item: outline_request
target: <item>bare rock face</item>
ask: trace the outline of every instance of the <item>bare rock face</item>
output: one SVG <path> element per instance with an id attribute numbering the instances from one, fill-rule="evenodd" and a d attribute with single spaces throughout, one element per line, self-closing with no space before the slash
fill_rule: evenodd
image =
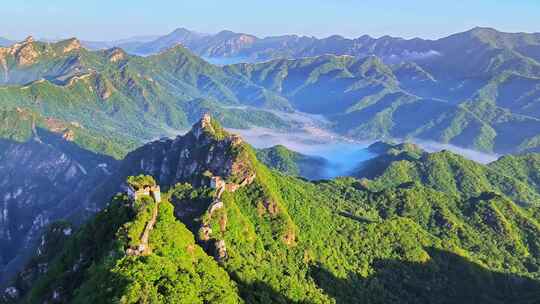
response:
<path id="1" fill-rule="evenodd" d="M 144 146 L 129 154 L 124 161 L 122 173 L 117 180 L 121 182 L 126 176 L 142 174 L 152 175 L 163 185 L 173 185 L 179 182 L 188 182 L 197 186 L 210 184 L 210 180 L 204 177 L 204 173 L 208 172 L 213 176 L 218 176 L 230 187 L 239 187 L 242 183 L 247 184 L 251 183 L 255 176 L 248 152 L 247 147 L 239 137 L 225 132 L 207 113 L 200 121 L 193 125 L 192 130 L 186 134 L 173 139 L 163 139 Z"/>
<path id="2" fill-rule="evenodd" d="M 39 139 L 23 143 L 0 141 L 0 170 L 4 173 L 0 180 L 0 283 L 7 279 L 15 269 L 23 264 L 27 251 L 33 248 L 45 227 L 56 220 L 69 217 L 70 213 L 81 212 L 92 209 L 91 203 L 86 200 L 87 195 L 104 179 L 110 175 L 100 165 L 105 165 L 112 170 L 114 166 L 109 158 L 78 150 L 76 145 L 69 141 L 73 138 L 69 131 L 65 133 L 56 133 L 38 130 Z"/>
<path id="3" fill-rule="evenodd" d="M 211 215 L 216 211 L 223 208 L 224 206 L 223 202 L 221 201 L 216 201 L 210 206 L 209 211 L 210 215 Z"/>
<path id="4" fill-rule="evenodd" d="M 22 66 L 25 66 L 33 64 L 39 56 L 39 54 L 35 48 L 34 41 L 33 37 L 30 36 L 20 44 L 17 44 L 12 47 L 12 52 L 15 56 L 17 63 Z"/>
<path id="5" fill-rule="evenodd" d="M 278 214 L 279 212 L 279 207 L 276 202 L 273 201 L 267 198 L 264 202 L 263 204 L 267 212 L 272 216 L 274 216 Z"/>
<path id="6" fill-rule="evenodd" d="M 203 241 L 207 241 L 210 240 L 212 232 L 212 230 L 209 225 L 204 225 L 200 228 L 199 233 L 199 240 Z"/>
<path id="7" fill-rule="evenodd" d="M 111 62 L 115 63 L 123 60 L 126 59 L 127 55 L 122 49 L 118 48 L 113 48 L 108 50 L 107 49 L 107 54 L 110 62 Z"/>
<path id="8" fill-rule="evenodd" d="M 82 127 L 79 123 L 75 122 L 67 123 L 51 117 L 45 118 L 45 123 L 48 129 L 52 132 L 60 134 L 63 139 L 67 141 L 74 141 L 76 137 L 76 134 L 73 128 L 80 128 Z"/>
<path id="9" fill-rule="evenodd" d="M 226 260 L 228 256 L 225 241 L 223 240 L 218 240 L 214 243 L 215 249 L 215 257 L 217 261 L 222 261 Z"/>
<path id="10" fill-rule="evenodd" d="M 113 92 L 113 88 L 112 84 L 110 84 L 108 80 L 98 74 L 95 78 L 95 86 L 97 94 L 101 100 L 105 100 L 104 101 L 108 99 L 112 96 Z"/>
<path id="11" fill-rule="evenodd" d="M 7 58 L 6 58 L 9 53 L 9 49 L 5 48 L 0 48 L 0 77 L 4 77 L 2 78 L 4 79 L 0 78 L 3 82 L 6 82 L 8 80 L 9 76 L 9 70 L 7 62 Z"/>
<path id="12" fill-rule="evenodd" d="M 221 41 L 221 42 L 212 47 L 205 50 L 205 52 L 209 57 L 214 57 L 225 54 L 230 55 L 237 54 L 241 50 L 249 47 L 254 44 L 257 38 L 253 36 L 244 34 L 235 34 L 231 32 L 224 31 L 216 35 L 218 35 Z"/>
<path id="13" fill-rule="evenodd" d="M 33 43 L 34 41 L 34 40 L 33 36 L 28 36 L 23 42 L 23 44 L 28 43 Z"/>
<path id="14" fill-rule="evenodd" d="M 75 38 L 73 38 L 66 41 L 66 45 L 63 47 L 62 52 L 64 54 L 68 53 L 72 51 L 81 49 L 82 48 L 81 44 L 79 40 Z"/>
<path id="15" fill-rule="evenodd" d="M 227 213 L 223 213 L 219 220 L 220 232 L 222 233 L 226 232 L 227 228 L 228 218 Z"/>
<path id="16" fill-rule="evenodd" d="M 91 75 L 92 69 L 87 67 L 81 58 L 83 57 L 80 51 L 83 48 L 80 41 L 74 38 L 54 43 L 47 43 L 34 40 L 31 36 L 24 40 L 9 47 L 0 48 L 0 84 L 10 84 L 25 85 L 34 82 L 49 80 L 59 84 L 66 84 L 70 85 Z M 49 65 L 41 66 L 35 64 L 42 61 L 47 62 L 62 62 L 61 66 L 53 67 Z"/>
<path id="17" fill-rule="evenodd" d="M 212 126 L 211 121 L 211 116 L 207 113 L 205 113 L 199 122 L 193 126 L 191 132 L 196 139 L 199 140 L 205 131 L 207 131 L 211 133 L 215 132 L 215 131 Z"/>
<path id="18" fill-rule="evenodd" d="M 75 139 L 75 133 L 71 130 L 67 129 L 69 130 L 67 130 L 63 133 L 62 138 L 67 141 L 74 141 Z"/>
<path id="19" fill-rule="evenodd" d="M 19 298 L 19 292 L 17 288 L 13 286 L 9 286 L 11 287 L 7 287 L 4 291 L 4 298 L 7 300 L 15 300 Z"/>
<path id="20" fill-rule="evenodd" d="M 285 233 L 283 237 L 283 241 L 286 245 L 291 246 L 293 246 L 294 245 L 296 240 L 296 236 L 293 230 L 290 230 Z"/>

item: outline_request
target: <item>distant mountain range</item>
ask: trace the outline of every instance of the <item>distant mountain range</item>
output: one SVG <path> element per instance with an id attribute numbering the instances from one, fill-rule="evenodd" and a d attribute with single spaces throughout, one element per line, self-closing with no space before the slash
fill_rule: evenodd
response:
<path id="1" fill-rule="evenodd" d="M 351 39 L 337 35 L 321 38 L 293 35 L 274 36 L 262 38 L 249 34 L 224 31 L 214 34 L 207 34 L 195 32 L 184 28 L 179 28 L 164 36 L 135 38 L 123 41 L 104 43 L 87 43 L 94 48 L 121 47 L 130 53 L 142 55 L 154 54 L 180 43 L 200 56 L 210 58 L 221 58 L 225 57 L 242 58 L 248 61 L 260 61 L 281 58 L 295 58 L 322 55 L 326 54 L 360 56 L 376 55 L 387 62 L 415 61 L 440 56 L 447 56 L 451 53 L 465 52 L 474 49 L 488 48 L 513 50 L 521 55 L 538 60 L 540 47 L 540 34 L 514 33 L 503 33 L 494 29 L 477 27 L 466 32 L 456 34 L 436 40 L 430 40 L 417 38 L 409 39 L 387 36 L 376 38 L 366 35 Z"/>
<path id="2" fill-rule="evenodd" d="M 106 173 L 87 169 L 98 164 L 124 158 L 129 151 L 149 141 L 185 130 L 205 112 L 211 112 L 215 118 L 227 127 L 237 128 L 266 127 L 288 132 L 296 130 L 299 125 L 279 113 L 299 111 L 322 115 L 329 119 L 331 131 L 356 139 L 415 139 L 436 141 L 484 151 L 502 153 L 540 152 L 540 68 L 537 34 L 506 34 L 487 29 L 476 29 L 437 41 L 427 41 L 432 55 L 400 62 L 390 55 L 399 51 L 398 44 L 376 45 L 371 48 L 376 54 L 356 56 L 328 54 L 310 57 L 273 59 L 269 61 L 222 66 L 212 65 L 185 47 L 177 45 L 148 56 L 132 55 L 117 47 L 92 51 L 76 38 L 55 42 L 42 42 L 29 39 L 0 49 L 0 126 L 0 138 L 5 141 L 0 147 L 0 164 L 9 174 L 0 178 L 0 190 L 9 195 L 0 201 L 7 216 L 0 225 L 1 262 L 5 268 L 20 253 L 6 249 L 22 244 L 45 224 L 40 220 L 66 217 L 71 211 L 78 212 L 93 208 L 89 202 L 65 200 L 64 195 L 71 188 L 83 189 Z M 259 152 L 258 156 L 268 164 L 289 173 L 314 177 L 324 160 L 308 158 L 277 148 Z M 40 197 L 40 189 L 55 187 L 60 182 L 68 188 L 57 189 L 52 197 Z M 210 39 L 208 35 L 180 31 L 187 40 Z M 95 156 L 91 161 L 80 159 L 78 148 L 87 152 L 81 155 Z M 61 176 L 72 175 L 82 177 L 75 182 Z M 23 186 L 28 189 L 24 196 L 16 195 Z M 411 41 L 390 39 L 408 46 Z M 12 167 L 13 163 L 27 164 L 27 167 Z M 162 38 L 163 48 L 171 41 Z M 413 52 L 405 48 L 399 54 Z"/>
<path id="3" fill-rule="evenodd" d="M 433 40 L 417 38 L 410 39 L 388 36 L 377 38 L 366 35 L 355 38 L 348 38 L 338 35 L 334 35 L 324 38 L 294 35 L 271 36 L 262 38 L 246 33 L 239 33 L 226 30 L 214 34 L 200 33 L 183 28 L 179 28 L 168 34 L 162 36 L 156 35 L 138 36 L 112 41 L 97 41 L 85 40 L 81 42 L 84 47 L 95 50 L 119 47 L 130 53 L 145 56 L 158 53 L 176 45 L 181 44 L 199 56 L 209 58 L 235 58 L 246 62 L 263 61 L 280 58 L 295 58 L 317 56 L 328 54 L 358 56 L 364 56 L 375 55 L 387 62 L 393 63 L 407 61 L 414 61 L 456 53 L 484 49 L 504 49 L 511 50 L 523 56 L 538 60 L 540 47 L 540 33 L 504 33 L 491 28 L 476 27 L 468 31 Z M 16 42 L 0 37 L 0 45 L 6 46 Z M 43 40 L 54 43 L 60 40 Z"/>
<path id="4" fill-rule="evenodd" d="M 155 40 L 161 36 L 154 36 L 150 35 L 148 36 L 135 36 L 130 38 L 117 40 L 113 41 L 88 41 L 84 40 L 80 42 L 85 48 L 97 50 L 100 49 L 106 49 L 110 48 L 117 47 L 125 49 L 130 49 L 140 44 L 150 42 Z"/>
<path id="5" fill-rule="evenodd" d="M 540 89 L 539 36 L 535 34 L 507 34 L 488 29 L 479 28 L 436 41 L 381 38 L 369 47 L 356 45 L 355 50 L 371 50 L 369 54 L 358 51 L 357 56 L 330 54 L 292 59 L 275 59 L 261 63 L 218 66 L 210 64 L 185 47 L 177 45 L 146 57 L 132 55 L 119 48 L 90 51 L 74 38 L 54 43 L 44 43 L 29 39 L 7 48 L 0 48 L 0 99 L 7 108 L 26 107 L 44 115 L 65 121 L 75 121 L 89 129 L 110 134 L 122 134 L 122 138 L 142 143 L 150 139 L 168 134 L 170 130 L 186 128 L 203 112 L 210 111 L 228 127 L 242 128 L 257 126 L 287 129 L 291 124 L 269 110 L 298 111 L 324 115 L 332 122 L 334 131 L 358 139 L 399 138 L 416 138 L 436 141 L 489 152 L 508 153 L 538 151 L 540 146 Z M 228 31 L 212 36 L 180 30 L 174 33 L 186 41 L 205 41 L 237 35 Z M 408 61 L 396 60 L 395 54 L 418 54 L 422 52 L 431 56 L 407 56 Z M 161 37 L 163 48 L 173 40 Z M 239 55 L 235 50 L 219 54 Z"/>

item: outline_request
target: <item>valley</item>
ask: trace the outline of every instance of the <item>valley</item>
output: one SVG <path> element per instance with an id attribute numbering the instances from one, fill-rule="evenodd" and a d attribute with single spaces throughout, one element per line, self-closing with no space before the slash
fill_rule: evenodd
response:
<path id="1" fill-rule="evenodd" d="M 53 43 L 36 41 L 32 38 L 2 49 L 0 100 L 9 108 L 22 107 L 62 121 L 72 121 L 100 133 L 114 134 L 118 132 L 125 138 L 140 144 L 165 134 L 170 129 L 185 129 L 203 113 L 209 110 L 228 128 L 259 127 L 286 130 L 297 129 L 272 111 L 301 112 L 325 117 L 327 130 L 361 141 L 398 138 L 429 141 L 497 154 L 532 152 L 538 151 L 539 116 L 537 112 L 540 69 L 534 50 L 538 42 L 536 35 L 512 34 L 485 28 L 476 28 L 435 41 L 412 42 L 407 40 L 389 39 L 386 51 L 408 54 L 420 54 L 422 48 L 437 49 L 437 56 L 406 56 L 397 61 L 388 60 L 392 55 L 374 48 L 371 53 L 349 54 L 338 49 L 328 53 L 271 58 L 264 62 L 213 65 L 198 56 L 197 49 L 185 41 L 174 39 L 157 52 L 143 58 L 116 47 L 95 51 L 84 48 L 84 44 L 75 38 Z M 462 45 L 478 59 L 468 64 L 465 52 L 455 49 L 453 45 Z"/>
<path id="2" fill-rule="evenodd" d="M 3 301 L 29 303 L 45 299 L 62 303 L 78 303 L 118 301 L 128 303 L 173 301 L 177 302 L 252 303 L 315 301 L 322 303 L 348 303 L 362 299 L 369 302 L 436 302 L 440 300 L 467 303 L 528 302 L 539 297 L 537 238 L 532 237 L 540 232 L 539 215 L 540 194 L 538 172 L 540 164 L 537 154 L 503 158 L 486 166 L 447 151 L 428 153 L 413 144 L 390 144 L 379 142 L 368 147 L 376 155 L 351 177 L 311 182 L 280 171 L 293 153 L 259 154 L 239 136 L 228 133 L 211 116 L 205 115 L 190 131 L 175 138 L 151 142 L 129 153 L 114 172 L 94 192 L 96 200 L 104 199 L 103 208 L 78 229 L 63 221 L 53 224 L 43 237 L 38 252 L 6 290 Z M 125 182 L 136 187 L 160 185 L 162 191 L 159 201 L 148 194 L 133 198 L 121 190 Z M 149 242 L 143 255 L 128 255 L 130 248 L 139 244 L 142 235 Z M 258 160 L 266 156 L 276 166 L 274 171 Z"/>
<path id="3" fill-rule="evenodd" d="M 491 28 L 479 27 L 434 40 L 363 36 L 351 39 L 336 35 L 325 38 L 291 35 L 260 38 L 254 35 L 229 31 L 207 34 L 180 28 L 165 36 L 149 35 L 114 41 L 67 39 L 42 40 L 29 37 L 19 42 L 0 38 L 0 287 L 0 303 L 494 303 L 537 303 L 540 291 L 540 34 L 505 33 Z"/>

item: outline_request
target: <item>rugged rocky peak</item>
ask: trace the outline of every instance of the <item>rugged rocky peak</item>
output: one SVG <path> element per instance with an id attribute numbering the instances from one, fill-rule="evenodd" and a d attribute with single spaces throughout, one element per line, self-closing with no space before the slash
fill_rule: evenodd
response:
<path id="1" fill-rule="evenodd" d="M 201 119 L 200 120 L 200 121 L 193 125 L 191 132 L 195 137 L 195 138 L 199 139 L 201 135 L 205 132 L 211 133 L 212 134 L 215 132 L 212 126 L 211 121 L 211 116 L 207 113 L 205 113 Z"/>
<path id="2" fill-rule="evenodd" d="M 28 37 L 20 43 L 25 44 L 29 44 L 34 42 L 34 40 L 33 36 L 28 36 Z"/>
<path id="3" fill-rule="evenodd" d="M 123 49 L 115 47 L 108 50 L 106 52 L 110 62 L 111 62 L 115 63 L 123 60 L 127 58 L 127 54 Z"/>
<path id="4" fill-rule="evenodd" d="M 129 154 L 124 161 L 122 173 L 118 180 L 122 180 L 131 175 L 146 174 L 154 176 L 163 186 L 170 186 L 180 182 L 189 182 L 195 185 L 210 185 L 210 176 L 219 177 L 228 184 L 237 185 L 253 180 L 255 174 L 253 168 L 251 150 L 239 136 L 231 134 L 225 131 L 216 120 L 205 114 L 198 122 L 194 124 L 191 131 L 174 139 L 164 139 L 150 143 Z"/>
<path id="5" fill-rule="evenodd" d="M 251 44 L 255 42 L 256 41 L 256 37 L 249 35 L 243 35 L 245 34 L 238 36 L 238 41 L 241 43 L 247 44 Z"/>
<path id="6" fill-rule="evenodd" d="M 197 123 L 193 125 L 191 130 L 188 134 L 192 135 L 195 139 L 199 141 L 203 144 L 210 141 L 221 141 L 224 143 L 228 144 L 232 147 L 241 145 L 243 142 L 242 138 L 238 135 L 229 133 L 223 129 L 219 123 L 215 120 L 208 113 L 204 113 L 202 117 Z"/>
<path id="7" fill-rule="evenodd" d="M 15 56 L 18 65 L 24 66 L 33 64 L 39 56 L 39 52 L 36 50 L 33 37 L 30 36 L 20 43 L 13 45 L 10 49 L 10 53 Z"/>
<path id="8" fill-rule="evenodd" d="M 80 50 L 82 47 L 81 43 L 77 38 L 72 38 L 55 43 L 50 44 L 38 42 L 31 35 L 28 38 L 7 48 L 0 48 L 0 64 L 5 65 L 3 62 L 8 55 L 13 56 L 18 66 L 28 66 L 35 63 L 41 55 L 61 55 Z"/>
<path id="9" fill-rule="evenodd" d="M 80 50 L 82 47 L 82 46 L 79 40 L 75 38 L 73 38 L 60 42 L 63 48 L 61 50 L 63 54 L 76 50 Z"/>
<path id="10" fill-rule="evenodd" d="M 183 143 L 180 152 L 176 175 L 177 178 L 184 179 L 194 175 L 201 177 L 203 173 L 208 171 L 214 176 L 219 176 L 225 180 L 230 179 L 235 182 L 239 183 L 253 175 L 247 149 L 240 137 L 227 132 L 208 114 L 204 114 L 200 121 L 195 124 L 190 132 L 183 137 L 175 140 Z"/>

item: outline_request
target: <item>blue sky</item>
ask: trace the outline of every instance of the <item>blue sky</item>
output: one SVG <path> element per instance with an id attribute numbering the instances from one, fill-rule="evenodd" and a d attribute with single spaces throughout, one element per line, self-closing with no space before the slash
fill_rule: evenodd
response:
<path id="1" fill-rule="evenodd" d="M 437 38 L 477 26 L 487 26 L 510 32 L 540 32 L 540 0 L 391 0 L 201 0 L 186 1 L 180 0 L 22 0 L 4 0 L 0 13 L 0 36 L 15 39 L 21 39 L 28 35 L 51 38 L 77 37 L 88 40 L 109 40 L 141 35 L 165 34 L 180 26 L 203 32 L 216 32 L 223 29 L 251 33 L 261 36 L 295 33 L 321 37 L 333 34 L 340 34 L 347 37 L 354 37 L 364 34 L 375 36 L 389 35 L 407 37 Z"/>

